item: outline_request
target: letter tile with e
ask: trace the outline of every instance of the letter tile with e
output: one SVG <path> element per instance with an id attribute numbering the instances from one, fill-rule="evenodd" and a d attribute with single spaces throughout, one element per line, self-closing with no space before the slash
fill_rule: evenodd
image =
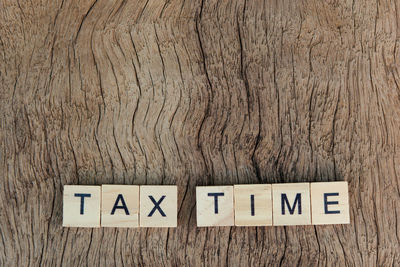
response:
<path id="1" fill-rule="evenodd" d="M 316 225 L 327 224 L 349 224 L 350 222 L 349 210 L 348 187 L 348 183 L 345 181 L 341 181 L 337 182 L 319 182 L 311 183 L 311 189 L 312 215 L 312 224 Z"/>
<path id="2" fill-rule="evenodd" d="M 101 217 L 101 227 L 139 227 L 139 185 L 115 185 L 102 185 L 102 194 Z"/>
<path id="3" fill-rule="evenodd" d="M 65 185 L 63 195 L 63 227 L 100 227 L 100 216 L 101 194 L 101 186 L 68 185 Z"/>
<path id="4" fill-rule="evenodd" d="M 140 187 L 140 227 L 177 227 L 177 186 L 173 185 L 162 185 L 158 186 L 154 185 L 145 185 Z"/>
<path id="5" fill-rule="evenodd" d="M 272 184 L 273 206 L 273 226 L 294 225 L 311 225 L 310 194 L 310 183 L 286 183 L 284 184 Z"/>
<path id="6" fill-rule="evenodd" d="M 197 226 L 201 227 L 210 226 L 234 226 L 234 209 L 233 190 L 233 186 L 197 186 L 196 189 L 197 222 Z"/>

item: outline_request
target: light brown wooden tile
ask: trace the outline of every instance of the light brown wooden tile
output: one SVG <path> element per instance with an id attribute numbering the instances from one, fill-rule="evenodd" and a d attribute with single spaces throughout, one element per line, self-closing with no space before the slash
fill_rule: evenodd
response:
<path id="1" fill-rule="evenodd" d="M 173 185 L 161 185 L 159 186 L 145 185 L 140 187 L 140 227 L 177 227 L 177 186 Z"/>
<path id="2" fill-rule="evenodd" d="M 249 185 L 234 185 L 234 200 L 235 209 L 234 213 L 236 226 L 272 226 L 272 192 L 270 184 L 259 184 Z"/>
<path id="3" fill-rule="evenodd" d="M 100 227 L 100 216 L 101 194 L 101 186 L 94 186 L 72 185 L 64 185 L 63 202 L 63 227 Z"/>
<path id="4" fill-rule="evenodd" d="M 272 184 L 273 206 L 273 226 L 288 225 L 307 225 L 311 224 L 310 196 L 310 183 L 287 183 L 285 184 Z"/>
<path id="5" fill-rule="evenodd" d="M 325 224 L 346 224 L 350 223 L 349 209 L 348 190 L 348 183 L 345 181 L 341 181 L 339 182 L 323 182 L 311 183 L 311 188 L 310 186 L 312 209 L 312 224 L 316 225 Z"/>
<path id="6" fill-rule="evenodd" d="M 139 186 L 135 185 L 102 185 L 102 193 L 101 216 L 101 227 L 139 227 Z"/>
<path id="7" fill-rule="evenodd" d="M 230 226 L 234 225 L 234 219 L 233 186 L 197 186 L 196 189 L 197 222 L 197 226 L 201 227 L 208 226 Z"/>

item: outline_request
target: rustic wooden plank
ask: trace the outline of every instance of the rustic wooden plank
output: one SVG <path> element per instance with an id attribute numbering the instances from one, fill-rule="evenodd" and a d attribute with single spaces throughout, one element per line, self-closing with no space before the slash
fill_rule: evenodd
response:
<path id="1" fill-rule="evenodd" d="M 392 266 L 400 262 L 399 225 L 400 158 L 399 39 L 399 1 L 271 1 L 216 1 L 60 1 L 0 1 L 0 266 L 162 266 L 166 265 L 211 266 Z M 195 186 L 311 182 L 348 181 L 351 224 L 327 226 L 196 228 Z M 178 227 L 173 229 L 62 228 L 63 185 L 87 185 L 116 184 L 178 184 Z"/>

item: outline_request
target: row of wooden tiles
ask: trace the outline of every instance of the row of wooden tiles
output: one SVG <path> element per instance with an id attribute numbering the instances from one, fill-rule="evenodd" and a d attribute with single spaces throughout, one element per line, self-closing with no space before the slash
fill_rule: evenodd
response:
<path id="1" fill-rule="evenodd" d="M 257 184 L 247 185 L 219 186 L 196 186 L 197 226 L 263 226 L 339 224 L 346 224 L 350 222 L 349 214 L 348 187 L 347 182 L 318 182 L 314 183 Z M 99 186 L 65 185 L 64 190 L 63 215 L 63 227 L 176 227 L 178 214 L 177 201 L 177 186 L 169 185 L 105 185 Z"/>

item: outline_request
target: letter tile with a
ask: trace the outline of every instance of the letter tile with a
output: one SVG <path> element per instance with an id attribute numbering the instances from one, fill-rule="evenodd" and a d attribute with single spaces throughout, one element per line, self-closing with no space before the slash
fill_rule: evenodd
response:
<path id="1" fill-rule="evenodd" d="M 102 194 L 101 217 L 101 227 L 139 227 L 139 185 L 109 185 L 105 184 L 107 185 L 102 185 Z"/>

